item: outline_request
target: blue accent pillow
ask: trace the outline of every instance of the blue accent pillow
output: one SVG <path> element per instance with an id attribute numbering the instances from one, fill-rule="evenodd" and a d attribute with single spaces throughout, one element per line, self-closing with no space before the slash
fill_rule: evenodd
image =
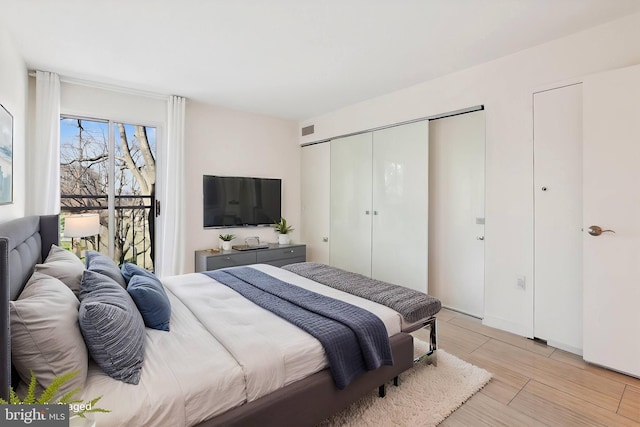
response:
<path id="1" fill-rule="evenodd" d="M 128 284 L 133 276 L 140 275 L 148 277 L 152 279 L 158 280 L 156 276 L 151 272 L 142 267 L 135 264 L 126 262 L 122 265 L 121 269 L 121 273 Z"/>
<path id="2" fill-rule="evenodd" d="M 122 286 L 107 276 L 86 269 L 82 278 L 80 293 L 80 306 L 78 316 L 78 323 L 88 349 L 91 356 L 107 375 L 117 380 L 132 384 L 138 384 L 144 359 L 145 339 L 145 326 L 142 318 L 132 298 Z"/>
<path id="3" fill-rule="evenodd" d="M 127 291 L 131 296 L 144 320 L 144 324 L 149 328 L 166 331 L 170 330 L 169 326 L 171 314 L 171 307 L 169 299 L 161 283 L 157 278 L 144 275 L 134 275 L 128 283 Z"/>
<path id="4" fill-rule="evenodd" d="M 85 251 L 85 261 L 87 269 L 104 275 L 112 279 L 121 286 L 126 289 L 127 284 L 122 274 L 120 269 L 110 257 L 96 251 Z"/>

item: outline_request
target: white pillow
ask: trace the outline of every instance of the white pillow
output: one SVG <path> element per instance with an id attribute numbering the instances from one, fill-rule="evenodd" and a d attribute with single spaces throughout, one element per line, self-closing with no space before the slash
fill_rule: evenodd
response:
<path id="1" fill-rule="evenodd" d="M 30 369 L 34 373 L 41 388 L 46 388 L 56 377 L 77 370 L 81 371 L 61 387 L 58 397 L 77 387 L 83 388 L 86 379 L 88 367 L 88 352 L 78 324 L 79 301 L 68 287 L 58 279 L 36 272 L 31 277 L 18 299 L 10 302 L 11 340 L 12 360 L 23 382 L 28 383 L 30 379 Z"/>
<path id="2" fill-rule="evenodd" d="M 84 263 L 73 253 L 63 249 L 53 244 L 48 255 L 43 264 L 36 264 L 34 271 L 45 274 L 58 279 L 68 286 L 77 297 L 79 293 L 82 275 L 85 268 Z"/>

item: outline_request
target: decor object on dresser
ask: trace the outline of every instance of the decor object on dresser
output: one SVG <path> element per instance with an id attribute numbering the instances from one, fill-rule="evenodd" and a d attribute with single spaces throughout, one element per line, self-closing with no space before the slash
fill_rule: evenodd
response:
<path id="1" fill-rule="evenodd" d="M 294 231 L 293 227 L 291 225 L 287 225 L 286 219 L 282 217 L 279 222 L 275 222 L 274 227 L 275 225 L 275 231 L 280 234 L 278 235 L 279 239 L 279 244 L 289 244 L 290 240 L 288 234 L 289 232 Z"/>
<path id="2" fill-rule="evenodd" d="M 13 117 L 0 103 L 0 205 L 5 204 L 13 203 L 13 151 Z"/>
<path id="3" fill-rule="evenodd" d="M 219 237 L 222 242 L 221 248 L 226 251 L 231 250 L 231 242 L 235 237 L 235 235 L 231 234 L 220 234 Z"/>
<path id="4" fill-rule="evenodd" d="M 99 214 L 80 214 L 78 215 L 70 215 L 65 217 L 65 221 L 64 236 L 72 238 L 72 245 L 75 249 L 76 254 L 80 259 L 81 255 L 81 247 L 80 242 L 74 242 L 74 238 L 84 239 L 88 237 L 97 235 L 99 240 L 100 227 L 100 221 Z M 99 249 L 99 241 L 95 249 Z"/>

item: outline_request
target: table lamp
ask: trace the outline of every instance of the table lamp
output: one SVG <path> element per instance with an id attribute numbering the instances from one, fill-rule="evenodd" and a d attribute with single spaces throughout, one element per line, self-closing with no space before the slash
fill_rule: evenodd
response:
<path id="1" fill-rule="evenodd" d="M 80 244 L 74 245 L 74 238 L 85 238 L 90 236 L 99 235 L 100 229 L 100 223 L 99 214 L 80 214 L 76 215 L 70 215 L 65 217 L 65 225 L 64 236 L 72 238 L 72 244 L 75 248 L 76 255 L 81 258 L 81 253 Z"/>

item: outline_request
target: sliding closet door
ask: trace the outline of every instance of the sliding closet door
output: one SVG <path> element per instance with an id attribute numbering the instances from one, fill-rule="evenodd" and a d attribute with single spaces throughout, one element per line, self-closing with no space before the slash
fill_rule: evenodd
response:
<path id="1" fill-rule="evenodd" d="M 484 314 L 484 208 L 485 190 L 484 186 L 485 168 L 485 111 L 478 111 L 430 121 L 429 162 L 429 293 L 442 301 L 443 306 L 481 318 Z"/>
<path id="2" fill-rule="evenodd" d="M 330 225 L 330 143 L 322 143 L 303 147 L 301 151 L 301 206 L 302 210 L 301 227 L 301 233 L 302 241 L 306 244 L 307 254 L 307 261 L 317 262 L 325 264 L 329 264 L 329 245 L 328 241 Z"/>
<path id="3" fill-rule="evenodd" d="M 425 292 L 427 291 L 428 203 L 428 160 L 429 126 L 428 120 L 377 131 L 373 133 L 373 200 L 372 277 Z"/>
<path id="4" fill-rule="evenodd" d="M 332 140 L 330 144 L 331 179 L 330 192 L 331 196 L 330 209 L 330 265 L 350 271 L 371 276 L 371 199 L 372 133 L 366 133 L 348 137 Z"/>

